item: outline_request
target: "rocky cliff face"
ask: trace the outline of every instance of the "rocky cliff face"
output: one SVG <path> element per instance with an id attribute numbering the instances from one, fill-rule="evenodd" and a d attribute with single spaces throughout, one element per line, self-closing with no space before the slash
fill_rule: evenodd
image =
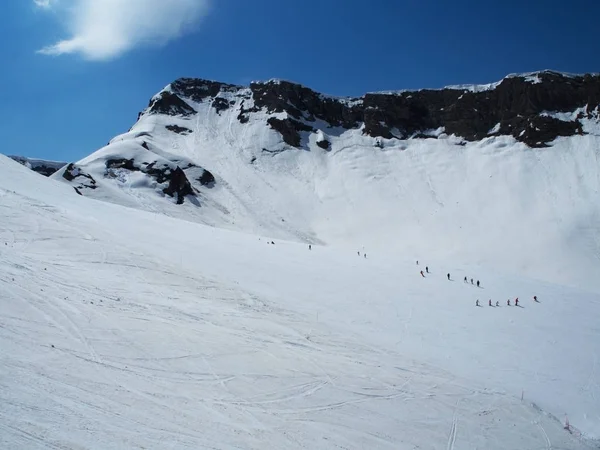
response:
<path id="1" fill-rule="evenodd" d="M 453 87 L 437 90 L 406 91 L 395 93 L 371 93 L 359 98 L 334 98 L 325 96 L 303 86 L 285 81 L 272 81 L 264 83 L 252 83 L 249 88 L 198 79 L 182 78 L 171 84 L 168 89 L 152 99 L 146 113 L 190 116 L 196 112 L 184 99 L 189 99 L 199 103 L 210 102 L 218 113 L 236 104 L 219 96 L 222 92 L 235 93 L 237 97 L 246 99 L 251 106 L 245 107 L 243 101 L 237 119 L 242 123 L 248 122 L 250 114 L 265 110 L 270 113 L 288 113 L 286 118 L 270 118 L 268 125 L 279 132 L 287 144 L 294 147 L 300 147 L 300 131 L 316 131 L 314 125 L 318 119 L 329 126 L 347 129 L 362 127 L 364 134 L 385 139 L 432 138 L 441 133 L 457 135 L 467 141 L 476 141 L 491 135 L 510 135 L 531 147 L 543 147 L 558 137 L 584 133 L 578 119 L 595 115 L 600 101 L 600 75 L 569 76 L 549 71 L 520 76 L 510 76 L 497 83 L 485 86 Z M 578 118 L 566 121 L 554 117 L 552 113 L 571 112 L 581 108 Z M 327 143 L 322 141 L 321 148 L 327 148 Z"/>

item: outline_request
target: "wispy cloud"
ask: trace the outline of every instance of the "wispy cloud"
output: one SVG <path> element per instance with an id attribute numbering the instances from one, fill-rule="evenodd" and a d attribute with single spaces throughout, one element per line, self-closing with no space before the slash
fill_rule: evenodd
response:
<path id="1" fill-rule="evenodd" d="M 51 4 L 51 0 L 33 0 L 36 6 L 40 7 L 45 9 L 50 8 Z"/>
<path id="2" fill-rule="evenodd" d="M 188 31 L 207 13 L 210 0 L 37 0 L 33 0 L 36 5 L 42 8 L 55 10 L 60 16 L 64 16 L 71 37 L 44 48 L 38 52 L 49 55 L 57 55 L 78 53 L 91 60 L 106 60 L 114 58 L 140 45 L 159 45 L 164 44 Z"/>

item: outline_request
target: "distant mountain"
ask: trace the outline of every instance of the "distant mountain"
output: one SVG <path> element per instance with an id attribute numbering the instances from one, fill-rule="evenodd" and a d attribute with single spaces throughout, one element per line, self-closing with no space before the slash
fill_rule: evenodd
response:
<path id="1" fill-rule="evenodd" d="M 50 176 L 58 170 L 68 164 L 66 162 L 50 161 L 46 160 L 36 159 L 19 156 L 9 155 L 10 158 L 31 169 L 36 172 L 41 174 L 45 176 Z"/>
<path id="2" fill-rule="evenodd" d="M 108 145 L 89 156 L 58 171 L 51 177 L 69 184 L 81 195 L 215 226 L 293 240 L 371 248 L 390 248 L 416 255 L 427 253 L 510 268 L 544 279 L 558 278 L 572 284 L 590 283 L 600 249 L 600 206 L 596 197 L 600 187 L 598 156 L 600 145 L 600 75 L 572 75 L 547 71 L 509 76 L 496 83 L 429 90 L 370 93 L 358 98 L 337 98 L 321 94 L 298 84 L 277 80 L 253 83 L 247 87 L 185 77 L 172 83 L 153 97 L 130 131 L 112 139 Z"/>

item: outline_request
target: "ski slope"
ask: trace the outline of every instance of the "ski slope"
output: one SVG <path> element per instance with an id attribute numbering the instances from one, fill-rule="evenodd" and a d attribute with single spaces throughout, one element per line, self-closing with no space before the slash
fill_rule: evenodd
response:
<path id="1" fill-rule="evenodd" d="M 200 103 L 184 99 L 197 113 L 189 117 L 144 113 L 130 131 L 113 139 L 110 144 L 77 163 L 79 167 L 96 178 L 98 189 L 82 191 L 85 196 L 221 228 L 300 242 L 388 251 L 392 250 L 411 259 L 427 254 L 445 261 L 471 262 L 503 272 L 600 292 L 600 204 L 597 200 L 600 189 L 600 125 L 597 108 L 581 121 L 586 134 L 556 139 L 549 148 L 532 149 L 508 136 L 491 136 L 479 142 L 466 142 L 460 137 L 445 134 L 443 129 L 430 131 L 437 139 L 383 139 L 363 135 L 361 129 L 332 128 L 325 122 L 310 123 L 318 132 L 302 132 L 301 149 L 289 147 L 278 132 L 268 126 L 268 118 L 286 118 L 287 114 L 260 110 L 249 115 L 246 124 L 237 120 L 241 110 L 253 107 L 249 90 L 219 92 L 219 99 L 232 106 L 218 112 L 209 100 Z M 162 187 L 138 172 L 119 171 L 118 176 L 107 176 L 106 162 L 112 158 L 131 158 L 137 161 L 175 161 L 184 168 L 189 162 L 208 170 L 216 177 L 214 188 L 196 185 L 198 197 L 180 206 L 160 192 Z M 543 113 L 570 122 L 584 109 L 569 113 L 547 112 Z M 317 141 L 325 139 L 332 143 L 329 152 L 319 147 Z M 181 134 L 167 130 L 168 126 L 182 127 L 190 132 Z M 62 170 L 52 177 L 63 182 Z"/>
<path id="2" fill-rule="evenodd" d="M 458 263 L 422 254 L 418 267 L 412 257 L 391 251 L 302 244 L 219 229 L 70 194 L 73 188 L 38 175 L 0 155 L 0 448 L 171 448 L 262 449 L 266 448 L 491 449 L 597 449 L 600 430 L 599 328 L 600 294 L 504 274 L 469 261 Z M 482 281 L 481 289 L 461 282 L 465 275 Z M 506 307 L 506 299 L 519 296 L 522 307 Z M 432 273 L 423 279 L 418 273 L 427 263 Z M 501 302 L 498 308 L 486 306 L 489 298 Z M 565 413 L 572 427 L 569 433 L 564 427 Z M 485 307 L 475 308 L 477 298 Z"/>

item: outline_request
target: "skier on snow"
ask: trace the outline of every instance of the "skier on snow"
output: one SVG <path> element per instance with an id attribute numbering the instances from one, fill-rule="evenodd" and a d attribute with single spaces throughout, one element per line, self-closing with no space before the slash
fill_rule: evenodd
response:
<path id="1" fill-rule="evenodd" d="M 420 271 L 421 276 L 424 277 L 425 277 L 423 271 Z"/>
<path id="2" fill-rule="evenodd" d="M 464 283 L 465 283 L 469 282 L 467 280 L 467 278 L 465 275 L 464 279 Z"/>
<path id="3" fill-rule="evenodd" d="M 489 303 L 490 308 L 492 306 L 492 302 L 490 298 Z"/>
<path id="4" fill-rule="evenodd" d="M 477 283 L 477 287 L 480 287 L 480 282 L 478 279 L 476 285 Z"/>
<path id="5" fill-rule="evenodd" d="M 476 300 L 476 306 L 481 306 L 479 304 L 479 300 Z"/>
<path id="6" fill-rule="evenodd" d="M 499 303 L 500 302 L 496 301 L 496 307 L 499 307 Z"/>
<path id="7" fill-rule="evenodd" d="M 450 275 L 448 272 L 447 277 L 447 279 L 450 280 Z"/>
<path id="8" fill-rule="evenodd" d="M 511 306 L 510 299 L 508 299 L 507 302 L 507 306 Z"/>
<path id="9" fill-rule="evenodd" d="M 517 297 L 515 300 L 515 306 L 518 306 L 519 299 Z"/>
<path id="10" fill-rule="evenodd" d="M 472 285 L 474 284 L 473 280 L 471 277 L 470 281 Z"/>
<path id="11" fill-rule="evenodd" d="M 426 268 L 426 272 L 429 273 L 429 270 L 427 265 Z"/>

